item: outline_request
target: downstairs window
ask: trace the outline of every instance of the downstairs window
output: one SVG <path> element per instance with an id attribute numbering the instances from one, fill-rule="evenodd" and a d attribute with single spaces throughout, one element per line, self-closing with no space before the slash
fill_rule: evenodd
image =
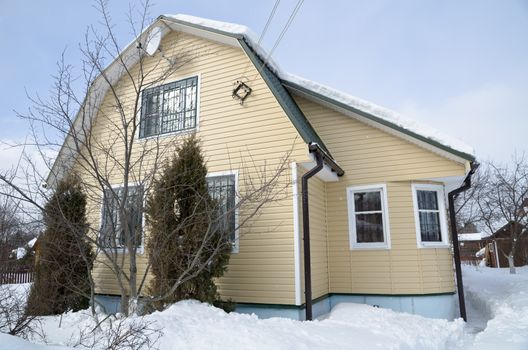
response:
<path id="1" fill-rule="evenodd" d="M 386 191 L 386 185 L 374 185 L 370 186 L 350 187 L 347 190 L 349 226 L 350 246 L 352 249 L 357 248 L 365 248 L 369 249 L 384 248 L 389 248 L 389 230 Z"/>
<path id="2" fill-rule="evenodd" d="M 126 224 L 128 227 L 128 231 L 136 247 L 142 246 L 143 200 L 143 186 L 129 186 L 126 199 L 124 198 L 125 192 L 123 187 L 109 189 L 105 189 L 103 196 L 102 215 L 102 225 L 101 229 L 100 240 L 103 246 L 109 248 L 124 248 L 126 245 L 126 232 L 119 218 L 119 205 L 125 200 Z"/>
<path id="3" fill-rule="evenodd" d="M 425 184 L 412 184 L 413 198 L 418 247 L 425 247 L 448 246 L 447 235 L 446 211 L 443 186 L 439 185 Z"/>

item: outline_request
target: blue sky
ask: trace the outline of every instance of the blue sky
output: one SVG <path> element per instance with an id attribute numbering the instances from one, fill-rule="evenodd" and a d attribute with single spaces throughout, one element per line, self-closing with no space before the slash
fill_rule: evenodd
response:
<path id="1" fill-rule="evenodd" d="M 273 56 L 286 71 L 330 86 L 397 111 L 432 126 L 473 146 L 480 160 L 492 159 L 506 162 L 514 151 L 528 151 L 526 132 L 528 128 L 528 1 L 487 1 L 483 0 L 449 1 L 418 0 L 388 1 L 326 1 L 306 0 Z M 16 118 L 13 110 L 24 112 L 29 105 L 25 92 L 46 96 L 52 82 L 51 77 L 56 71 L 56 62 L 67 47 L 67 60 L 74 65 L 80 65 L 78 45 L 83 39 L 87 26 L 99 22 L 99 15 L 89 0 L 69 0 L 23 1 L 0 0 L 0 75 L 2 79 L 0 86 L 0 140 L 23 140 L 27 132 L 27 125 Z M 260 33 L 276 0 L 244 1 L 189 1 L 157 0 L 151 10 L 152 18 L 168 13 L 182 13 L 246 25 Z M 265 48 L 272 46 L 295 5 L 297 0 L 282 0 L 264 42 Z M 129 1 L 109 1 L 121 43 L 126 44 L 132 39 L 125 17 Z M 10 162 L 12 158 L 0 156 L 0 162 Z"/>

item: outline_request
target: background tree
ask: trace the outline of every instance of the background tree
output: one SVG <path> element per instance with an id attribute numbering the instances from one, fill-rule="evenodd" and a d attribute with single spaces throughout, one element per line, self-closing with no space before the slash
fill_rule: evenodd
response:
<path id="1" fill-rule="evenodd" d="M 528 229 L 528 162 L 525 156 L 514 155 L 511 162 L 507 165 L 501 165 L 490 161 L 483 164 L 475 175 L 472 189 L 457 198 L 457 219 L 466 226 L 475 224 L 489 234 L 497 233 L 501 228 L 506 229 L 511 245 L 511 250 L 499 252 L 507 257 L 511 273 L 515 273 L 515 256 L 519 253 L 518 244 L 521 239 L 527 235 Z"/>
<path id="2" fill-rule="evenodd" d="M 20 208 L 20 203 L 12 198 L 5 195 L 0 195 L 0 264 L 7 261 L 13 254 L 12 252 L 18 248 L 31 248 L 27 246 L 28 242 L 37 235 L 39 231 L 39 227 L 26 219 L 20 214 L 24 212 Z M 30 262 L 31 255 L 27 254 L 23 262 Z"/>
<path id="3" fill-rule="evenodd" d="M 499 165 L 489 162 L 482 176 L 482 184 L 480 190 L 475 193 L 475 200 L 479 214 L 479 220 L 487 229 L 490 233 L 494 233 L 504 226 L 508 224 L 508 234 L 511 240 L 511 248 L 509 252 L 502 252 L 507 256 L 510 269 L 510 273 L 516 273 L 514 263 L 517 245 L 521 237 L 526 235 L 528 224 L 528 162 L 524 155 L 520 156 L 515 155 L 510 165 Z"/>
<path id="4" fill-rule="evenodd" d="M 87 233 L 86 210 L 86 197 L 83 193 L 79 179 L 74 176 L 70 176 L 59 183 L 52 197 L 45 206 L 43 218 L 45 229 L 39 240 L 39 257 L 36 267 L 35 280 L 30 291 L 27 307 L 27 313 L 33 315 L 46 315 L 59 314 L 71 310 L 78 310 L 88 307 L 91 293 L 90 284 L 93 255 L 92 248 L 85 238 Z"/>
<path id="5" fill-rule="evenodd" d="M 207 169 L 198 140 L 194 135 L 185 140 L 177 150 L 174 158 L 164 168 L 160 176 L 156 181 L 147 203 L 146 214 L 149 236 L 147 249 L 151 262 L 153 278 L 150 289 L 152 296 L 167 296 L 157 305 L 160 309 L 164 304 L 184 299 L 195 299 L 213 304 L 220 302 L 214 279 L 222 276 L 226 269 L 232 247 L 229 241 L 231 234 L 223 223 L 230 215 L 236 215 L 233 211 L 229 213 L 220 211 L 221 202 L 213 199 L 209 193 L 206 179 Z M 171 290 L 179 278 L 186 275 L 193 276 L 174 290 Z"/>

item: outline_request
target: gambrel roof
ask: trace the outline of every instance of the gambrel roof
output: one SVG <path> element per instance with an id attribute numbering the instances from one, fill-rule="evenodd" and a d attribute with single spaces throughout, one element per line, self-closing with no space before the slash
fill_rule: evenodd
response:
<path id="1" fill-rule="evenodd" d="M 314 82 L 295 76 L 283 71 L 257 42 L 255 34 L 246 26 L 217 21 L 186 15 L 162 15 L 148 27 L 121 52 L 122 62 L 113 61 L 104 71 L 105 79 L 99 78 L 95 80 L 85 100 L 90 101 L 95 90 L 100 97 L 108 88 L 106 81 L 116 82 L 124 72 L 119 65 L 123 62 L 130 67 L 138 62 L 137 42 L 143 42 L 153 28 L 159 27 L 163 36 L 172 30 L 184 32 L 221 43 L 242 48 L 259 72 L 303 140 L 308 144 L 312 142 L 316 143 L 331 156 L 330 151 L 310 124 L 306 117 L 293 98 L 292 94 L 302 96 L 388 132 L 404 138 L 411 142 L 459 162 L 475 161 L 473 149 L 462 142 L 416 122 L 405 118 L 394 112 L 366 101 Z M 67 145 L 73 141 L 69 135 L 60 151 L 48 178 L 48 183 L 53 183 L 62 172 L 73 164 L 72 148 Z M 77 117 L 73 122 L 74 127 L 81 127 L 86 118 Z"/>

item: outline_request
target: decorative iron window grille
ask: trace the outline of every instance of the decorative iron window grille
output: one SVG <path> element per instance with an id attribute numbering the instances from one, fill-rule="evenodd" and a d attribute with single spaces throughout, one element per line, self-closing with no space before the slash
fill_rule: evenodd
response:
<path id="1" fill-rule="evenodd" d="M 432 191 L 424 190 L 417 190 L 416 193 L 418 209 L 421 239 L 424 242 L 442 242 L 442 235 L 440 221 L 440 209 L 438 203 L 438 196 L 437 191 L 431 190 Z"/>
<path id="2" fill-rule="evenodd" d="M 233 246 L 236 242 L 236 233 L 235 235 L 236 227 L 236 184 L 235 175 L 224 175 L 222 176 L 217 176 L 207 177 L 207 182 L 208 190 L 212 198 L 217 201 L 218 216 L 217 229 L 227 233 L 229 236 L 229 240 Z"/>
<path id="3" fill-rule="evenodd" d="M 145 89 L 142 94 L 142 101 L 140 131 L 139 137 L 141 138 L 175 132 L 189 130 L 196 128 L 197 118 L 198 84 L 198 76 L 193 77 L 166 84 L 161 86 Z"/>
<path id="4" fill-rule="evenodd" d="M 102 224 L 100 239 L 102 246 L 109 248 L 122 248 L 126 246 L 125 228 L 122 226 L 119 214 L 119 205 L 125 201 L 124 207 L 126 224 L 131 237 L 135 243 L 136 247 L 142 246 L 142 228 L 143 196 L 143 186 L 129 186 L 126 198 L 124 198 L 124 188 L 105 189 L 103 197 Z"/>

